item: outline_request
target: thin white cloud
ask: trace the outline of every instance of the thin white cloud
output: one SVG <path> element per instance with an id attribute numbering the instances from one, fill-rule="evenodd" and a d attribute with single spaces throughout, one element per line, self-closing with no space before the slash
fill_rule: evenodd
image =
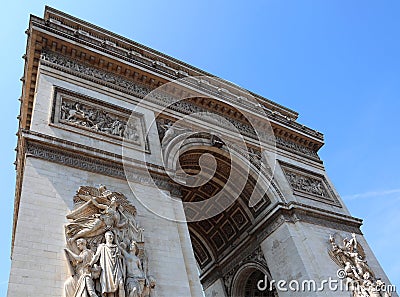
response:
<path id="1" fill-rule="evenodd" d="M 372 197 L 377 197 L 386 196 L 394 194 L 400 194 L 400 189 L 390 189 L 392 190 L 375 191 L 360 193 L 356 194 L 348 195 L 343 196 L 343 199 L 348 200 L 360 199 Z"/>

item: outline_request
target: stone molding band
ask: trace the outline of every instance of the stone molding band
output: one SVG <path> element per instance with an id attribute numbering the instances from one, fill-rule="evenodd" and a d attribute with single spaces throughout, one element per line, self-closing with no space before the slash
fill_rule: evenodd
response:
<path id="1" fill-rule="evenodd" d="M 30 140 L 26 140 L 26 150 L 27 156 L 35 157 L 41 159 L 75 168 L 100 174 L 120 179 L 122 179 L 150 185 L 154 184 L 161 189 L 170 191 L 172 195 L 180 196 L 180 192 L 178 188 L 168 181 L 171 180 L 167 177 L 164 177 L 152 175 L 151 179 L 138 171 L 137 173 L 130 172 L 129 176 L 127 177 L 122 164 L 122 160 L 118 162 L 80 154 L 72 151 L 68 151 L 64 149 L 60 149 L 45 143 Z"/>
<path id="2" fill-rule="evenodd" d="M 88 80 L 117 90 L 134 96 L 140 98 L 144 97 L 151 92 L 150 88 L 132 81 L 128 80 L 121 76 L 116 75 L 78 62 L 72 59 L 53 52 L 44 51 L 41 56 L 41 64 Z M 167 94 L 155 92 L 148 99 L 157 104 L 161 104 L 173 110 L 186 114 L 205 112 L 208 110 L 187 102 L 180 102 L 170 105 L 173 99 Z M 296 153 L 304 157 L 320 163 L 320 159 L 317 153 L 313 150 L 305 146 L 300 145 L 287 139 L 280 137 L 276 135 L 276 144 L 278 148 Z M 256 136 L 252 128 L 241 122 L 225 117 L 229 121 L 245 135 L 252 138 Z"/>

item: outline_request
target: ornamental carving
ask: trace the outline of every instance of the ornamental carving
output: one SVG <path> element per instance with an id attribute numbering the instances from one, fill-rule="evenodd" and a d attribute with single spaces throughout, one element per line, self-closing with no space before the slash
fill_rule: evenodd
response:
<path id="1" fill-rule="evenodd" d="M 139 116 L 130 118 L 124 113 L 115 111 L 113 108 L 106 108 L 101 106 L 100 101 L 94 100 L 81 95 L 69 92 L 65 90 L 57 89 L 55 107 L 53 118 L 54 122 L 87 130 L 114 138 L 131 142 L 137 145 L 141 145 L 142 124 Z M 99 104 L 94 103 L 97 101 Z"/>
<path id="2" fill-rule="evenodd" d="M 145 86 L 126 79 L 122 76 L 113 74 L 106 71 L 97 69 L 91 66 L 85 65 L 69 58 L 53 52 L 45 51 L 41 54 L 42 63 L 59 69 L 65 72 L 70 72 L 79 77 L 84 77 L 97 83 L 101 84 L 105 84 L 111 87 L 129 94 L 142 98 L 151 92 L 151 89 Z M 170 109 L 187 114 L 192 114 L 210 111 L 186 101 L 175 102 L 174 98 L 167 94 L 162 92 L 152 92 L 152 96 L 147 97 L 149 101 L 166 106 Z M 276 143 L 277 147 L 297 153 L 299 153 L 308 158 L 319 160 L 317 153 L 311 149 L 284 138 L 276 136 Z M 253 138 L 258 138 L 253 129 L 250 125 L 240 122 L 228 117 L 224 117 L 230 122 L 244 135 Z M 293 125 L 301 125 L 293 121 L 289 121 Z M 273 113 L 274 119 L 276 119 L 276 113 Z M 218 96 L 221 96 L 221 92 L 217 92 Z M 268 135 L 261 135 L 261 137 L 268 137 Z"/>
<path id="3" fill-rule="evenodd" d="M 54 53 L 55 52 L 44 51 L 41 56 L 42 61 L 46 64 L 51 63 L 59 67 L 63 70 L 69 70 L 75 72 L 79 76 L 86 76 L 90 77 L 97 82 L 102 84 L 106 83 L 117 86 L 126 92 L 142 97 L 146 96 L 151 90 L 146 87 L 125 79 L 121 76 L 118 76 L 111 73 L 88 66 L 83 64 L 61 55 Z"/>
<path id="4" fill-rule="evenodd" d="M 331 258 L 341 269 L 338 270 L 337 275 L 339 277 L 346 280 L 347 286 L 352 293 L 352 297 L 390 297 L 391 293 L 387 289 L 389 288 L 381 279 L 376 277 L 373 271 L 366 261 L 366 256 L 362 245 L 357 241 L 356 234 L 353 232 L 351 239 L 343 238 L 337 234 L 334 236 L 330 235 L 329 241 L 330 243 L 330 248 L 328 249 L 328 253 Z M 337 241 L 341 242 L 343 245 L 338 245 Z"/>
<path id="5" fill-rule="evenodd" d="M 295 195 L 315 200 L 340 206 L 340 204 L 336 197 L 336 196 L 326 180 L 325 177 L 316 173 L 292 166 L 292 165 L 281 163 L 281 167 Z"/>
<path id="6" fill-rule="evenodd" d="M 205 138 L 209 141 L 208 145 L 220 148 L 220 149 L 227 150 L 229 149 L 234 151 L 246 159 L 251 163 L 258 169 L 261 170 L 262 158 L 261 151 L 256 149 L 252 147 L 247 147 L 246 146 L 247 150 L 238 145 L 236 145 L 233 143 L 226 143 L 222 141 L 219 137 L 213 134 L 209 135 L 201 135 L 200 133 L 196 133 L 192 126 L 191 128 L 174 125 L 174 123 L 171 119 L 158 118 L 156 121 L 160 142 L 162 143 L 163 147 L 168 145 L 174 138 L 185 133 L 190 133 L 191 135 L 187 137 L 201 137 Z"/>
<path id="7" fill-rule="evenodd" d="M 66 216 L 69 222 L 65 227 L 65 233 L 67 245 L 64 250 L 68 265 L 70 274 L 64 285 L 64 297 L 95 297 L 99 296 L 106 297 L 112 296 L 127 297 L 146 297 L 155 296 L 155 279 L 149 273 L 148 260 L 145 249 L 143 230 L 136 221 L 136 209 L 123 194 L 110 191 L 102 185 L 98 188 L 81 186 L 74 197 L 74 209 Z"/>
<path id="8" fill-rule="evenodd" d="M 304 146 L 302 146 L 296 143 L 278 136 L 275 136 L 276 144 L 277 147 L 296 152 L 296 153 L 300 153 L 306 156 L 314 159 L 319 160 L 319 158 L 318 154 L 314 151 Z"/>
<path id="9" fill-rule="evenodd" d="M 290 172 L 286 172 L 286 176 L 290 184 L 294 190 L 303 191 L 324 198 L 328 197 L 328 195 L 327 191 L 324 187 L 321 180 L 315 178 L 294 174 L 296 173 Z"/>
<path id="10" fill-rule="evenodd" d="M 188 69 L 184 70 L 180 67 L 173 66 L 174 63 L 169 63 L 168 59 L 163 59 L 159 56 L 164 61 L 156 60 L 151 55 L 147 55 L 146 51 L 135 50 L 131 48 L 128 49 L 120 46 L 119 42 L 97 37 L 96 34 L 90 34 L 84 30 L 75 28 L 65 24 L 57 24 L 52 20 L 53 25 L 63 32 L 63 34 L 68 34 L 72 40 L 80 42 L 80 40 L 93 45 L 99 50 L 105 51 L 109 54 L 117 54 L 119 59 L 123 59 L 132 63 L 138 64 L 152 70 L 175 79 L 189 76 Z M 230 89 L 229 84 L 224 88 L 212 80 L 203 79 L 193 79 L 189 83 L 191 86 L 213 95 L 217 95 L 226 100 L 242 106 L 257 112 L 259 112 L 259 105 L 248 100 L 245 96 L 237 95 L 234 90 Z M 252 94 L 259 100 L 264 111 L 267 115 L 284 124 L 292 126 L 322 140 L 324 136 L 319 132 L 304 126 L 294 121 L 295 115 L 285 115 L 277 110 L 269 110 L 270 103 L 268 99 Z"/>
<path id="11" fill-rule="evenodd" d="M 38 158 L 72 167 L 113 177 L 120 179 L 133 181 L 144 184 L 153 185 L 155 184 L 159 188 L 170 191 L 173 196 L 181 196 L 180 188 L 169 182 L 169 178 L 153 175 L 150 178 L 147 174 L 143 174 L 138 170 L 131 170 L 125 171 L 121 163 L 109 160 L 101 159 L 96 156 L 88 156 L 63 149 L 59 149 L 49 145 L 41 144 L 28 140 L 26 144 L 26 151 L 28 155 Z M 84 149 L 88 149 L 88 147 L 75 144 L 77 147 L 81 147 Z M 55 142 L 57 138 L 48 138 Z M 105 154 L 108 152 L 100 151 L 101 153 Z M 35 135 L 31 130 L 29 133 Z"/>

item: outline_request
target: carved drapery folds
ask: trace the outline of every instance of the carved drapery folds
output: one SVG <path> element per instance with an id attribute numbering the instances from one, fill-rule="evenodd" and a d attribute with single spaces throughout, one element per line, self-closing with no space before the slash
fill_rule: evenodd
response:
<path id="1" fill-rule="evenodd" d="M 390 297 L 391 293 L 386 289 L 388 288 L 382 280 L 376 277 L 373 271 L 366 261 L 366 256 L 363 248 L 357 240 L 356 236 L 353 232 L 351 239 L 343 238 L 337 234 L 329 237 L 330 246 L 328 250 L 328 253 L 331 258 L 341 269 L 338 270 L 337 275 L 339 278 L 346 279 L 347 286 L 352 293 L 352 297 L 367 297 L 371 296 L 378 297 Z M 337 241 L 341 241 L 342 245 L 338 245 Z"/>
<path id="2" fill-rule="evenodd" d="M 141 297 L 147 297 L 154 296 L 155 280 L 149 273 L 148 260 L 145 249 L 143 230 L 136 222 L 136 209 L 122 193 L 108 191 L 102 184 L 99 188 L 81 186 L 74 197 L 74 209 L 66 216 L 69 222 L 65 227 L 66 244 L 65 253 L 69 269 L 70 276 L 65 283 L 64 297 L 94 297 L 98 296 Z"/>

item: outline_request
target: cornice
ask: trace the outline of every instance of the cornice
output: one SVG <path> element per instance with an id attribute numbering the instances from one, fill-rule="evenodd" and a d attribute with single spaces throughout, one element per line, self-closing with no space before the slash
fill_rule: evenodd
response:
<path id="1" fill-rule="evenodd" d="M 53 52 L 46 51 L 42 53 L 40 63 L 45 66 L 55 69 L 64 73 L 68 73 L 80 78 L 91 81 L 128 94 L 138 98 L 144 98 L 147 94 L 151 92 L 151 88 L 142 83 L 126 79 L 124 76 L 113 74 L 107 71 L 97 69 L 90 65 L 87 65 L 76 60 Z M 219 114 L 228 120 L 245 135 L 252 138 L 257 138 L 251 126 L 246 122 L 244 116 L 228 105 L 218 103 L 214 103 L 211 99 L 203 98 L 193 98 L 189 100 L 177 102 L 171 105 L 174 99 L 171 95 L 166 93 L 157 92 L 145 98 L 162 107 L 168 106 L 169 109 L 185 114 L 198 113 L 210 111 Z M 320 163 L 321 162 L 316 152 L 322 144 L 318 141 L 295 132 L 271 121 L 276 137 L 276 143 L 278 147 L 295 153 Z M 264 118 L 260 118 L 258 122 L 262 127 Z M 264 116 L 263 112 L 260 116 Z"/>
<path id="2" fill-rule="evenodd" d="M 286 203 L 277 203 L 275 208 L 274 208 L 265 216 L 263 220 L 258 223 L 250 234 L 257 234 L 258 242 L 260 243 L 268 237 L 280 226 L 285 222 L 290 223 L 303 222 L 316 225 L 348 232 L 362 234 L 360 228 L 362 224 L 362 220 L 351 216 L 301 203 L 291 201 L 293 202 Z"/>
<path id="3" fill-rule="evenodd" d="M 44 147 L 51 148 L 58 151 L 65 151 L 84 156 L 100 159 L 105 162 L 110 162 L 114 164 L 122 165 L 123 162 L 131 167 L 135 167 L 138 170 L 147 170 L 151 173 L 163 178 L 170 180 L 166 173 L 164 167 L 154 164 L 122 156 L 122 155 L 99 149 L 94 147 L 81 144 L 71 141 L 59 138 L 30 130 L 21 130 L 19 133 L 22 139 L 23 138 L 25 143 L 36 143 Z"/>
<path id="4" fill-rule="evenodd" d="M 233 271 L 236 263 L 247 257 L 241 257 L 244 255 L 249 255 L 259 247 L 262 242 L 266 239 L 276 230 L 284 224 L 306 223 L 357 234 L 362 234 L 360 228 L 362 224 L 362 220 L 346 215 L 295 202 L 287 203 L 289 204 L 278 202 L 264 215 L 264 219 L 259 223 L 254 225 L 252 229 L 248 234 L 245 239 L 227 253 L 224 258 L 219 260 L 218 263 L 213 262 L 214 265 L 209 264 L 206 269 L 202 272 L 200 277 L 203 286 L 209 286 L 217 279 L 230 274 L 229 272 Z"/>
<path id="5" fill-rule="evenodd" d="M 200 75 L 210 75 L 193 67 L 193 71 L 186 72 L 182 70 L 183 66 L 192 69 L 189 65 L 162 54 L 122 37 L 50 8 L 46 8 L 45 20 L 31 15 L 29 34 L 34 35 L 36 39 L 29 42 L 39 48 L 60 52 L 69 55 L 73 58 L 79 58 L 97 67 L 101 67 L 117 74 L 124 75 L 148 85 L 152 89 L 165 82 L 187 76 Z M 271 122 L 275 122 L 281 126 L 287 126 L 286 132 L 290 130 L 296 130 L 294 138 L 299 137 L 303 134 L 308 138 L 315 139 L 313 146 L 318 150 L 323 144 L 323 137 L 321 133 L 295 122 L 297 117 L 296 113 L 260 96 L 253 94 L 266 110 L 264 110 Z M 228 90 L 212 84 L 208 81 L 199 80 L 195 87 L 200 90 L 210 92 L 219 97 L 230 97 L 238 102 L 246 101 L 234 94 L 236 87 L 228 82 L 223 82 L 233 87 Z M 23 122 L 23 128 L 29 128 L 30 116 L 29 111 Z M 36 71 L 32 71 L 32 77 L 26 76 L 25 79 L 33 81 Z M 164 59 L 169 59 L 170 63 L 165 63 L 159 60 L 160 56 Z M 131 46 L 140 47 L 140 52 L 135 52 Z M 136 71 L 131 67 L 141 67 L 143 71 Z M 37 51 L 34 58 L 38 60 Z M 28 100 L 28 104 L 32 104 L 32 100 Z M 179 67 L 173 63 L 179 63 Z M 144 69 L 148 73 L 143 73 Z M 27 57 L 31 56 L 28 52 Z"/>
<path id="6" fill-rule="evenodd" d="M 50 7 L 46 5 L 44 16 L 44 20 L 51 26 L 62 28 L 67 31 L 72 30 L 75 35 L 82 35 L 97 41 L 101 43 L 103 47 L 115 52 L 121 49 L 126 54 L 127 52 L 137 57 L 143 57 L 152 60 L 152 64 L 158 68 L 162 68 L 169 69 L 171 74 L 181 76 L 209 76 L 214 77 L 214 75 L 160 52 L 150 48 L 124 37 L 104 29 L 67 14 Z M 297 118 L 298 114 L 292 110 L 257 94 L 251 93 L 254 96 L 270 106 L 272 110 L 276 110 L 293 119 Z M 234 87 L 235 85 L 225 80 L 225 83 Z"/>

